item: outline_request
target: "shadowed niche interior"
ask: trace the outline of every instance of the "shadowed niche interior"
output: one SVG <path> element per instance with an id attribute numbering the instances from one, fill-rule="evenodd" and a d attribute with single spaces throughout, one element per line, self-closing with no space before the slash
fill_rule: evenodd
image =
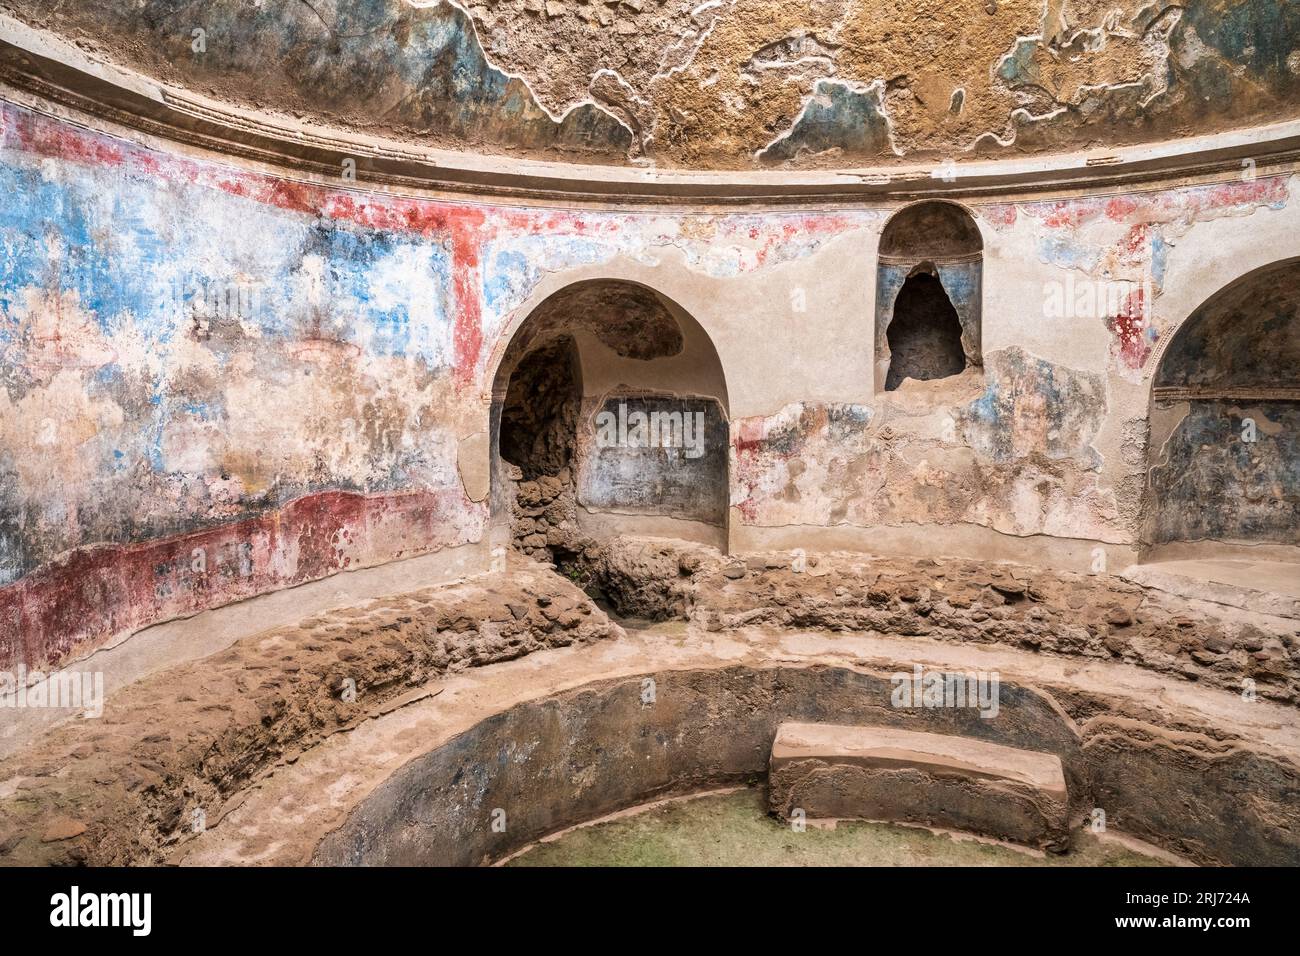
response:
<path id="1" fill-rule="evenodd" d="M 895 214 L 883 230 L 878 254 L 876 320 L 877 386 L 889 392 L 901 388 L 906 380 L 926 381 L 959 375 L 968 368 L 981 365 L 982 239 L 971 214 L 951 202 L 929 201 L 909 206 Z"/>
<path id="2" fill-rule="evenodd" d="M 581 371 L 577 350 L 572 338 L 566 336 L 528 352 L 511 377 L 502 411 L 500 446 L 503 459 L 519 468 L 525 480 L 534 481 L 546 475 L 558 475 L 569 467 L 573 454 L 577 422 L 582 396 Z"/>
<path id="3" fill-rule="evenodd" d="M 966 368 L 966 362 L 961 340 L 962 330 L 960 319 L 931 263 L 923 263 L 907 278 L 895 301 L 893 318 L 888 328 L 887 335 L 891 359 L 885 390 L 894 390 L 907 378 L 922 380 L 936 379 L 958 374 Z"/>
<path id="4" fill-rule="evenodd" d="M 627 281 L 600 278 L 561 288 L 535 307 L 511 338 L 497 373 L 494 394 L 499 416 L 493 509 L 503 521 L 509 515 L 509 532 L 498 537 L 529 557 L 561 565 L 597 559 L 601 545 L 617 528 L 664 528 L 717 540 L 726 532 L 728 439 L 724 381 L 715 349 L 699 325 L 681 308 L 648 287 Z"/>

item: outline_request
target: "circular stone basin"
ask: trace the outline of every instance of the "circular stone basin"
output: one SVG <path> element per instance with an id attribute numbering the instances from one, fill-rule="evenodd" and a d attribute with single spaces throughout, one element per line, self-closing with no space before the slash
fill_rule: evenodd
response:
<path id="1" fill-rule="evenodd" d="M 1184 727 L 1174 730 L 1093 709 L 1081 729 L 1050 692 L 1003 677 L 998 688 L 998 715 L 988 720 L 974 709 L 893 707 L 891 673 L 836 666 L 775 664 L 664 671 L 596 682 L 550 697 L 515 704 L 405 764 L 357 805 L 342 825 L 319 841 L 312 861 L 327 865 L 480 865 L 501 862 L 545 837 L 657 800 L 764 781 L 777 728 L 784 721 L 882 726 L 963 737 L 1059 756 L 1065 777 L 1073 830 L 1103 807 L 1108 831 L 1129 836 L 1193 862 L 1284 865 L 1296 852 L 1276 823 L 1294 813 L 1295 773 L 1287 761 L 1225 745 Z M 844 837 L 826 837 L 831 856 L 880 848 L 882 830 L 854 837 L 852 827 Z M 908 833 L 896 855 L 901 860 L 926 845 L 944 854 L 986 853 Z M 688 819 L 717 805 L 675 811 Z M 1084 859 L 1103 850 L 1081 844 L 1075 847 Z M 573 835 L 568 846 L 592 839 Z"/>

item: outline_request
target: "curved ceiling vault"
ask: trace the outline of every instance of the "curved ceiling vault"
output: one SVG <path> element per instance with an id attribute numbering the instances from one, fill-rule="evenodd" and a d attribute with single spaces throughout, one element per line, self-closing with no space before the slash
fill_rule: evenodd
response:
<path id="1" fill-rule="evenodd" d="M 216 0 L 198 5 L 180 0 L 113 0 L 74 4 L 51 0 L 0 0 L 0 12 L 73 43 L 97 58 L 157 80 L 236 106 L 445 149 L 600 164 L 652 163 L 660 169 L 843 168 L 955 158 L 991 159 L 1135 144 L 1300 117 L 1300 5 L 1264 0 L 1047 0 L 827 0 L 807 5 L 775 0 L 400 0 Z"/>

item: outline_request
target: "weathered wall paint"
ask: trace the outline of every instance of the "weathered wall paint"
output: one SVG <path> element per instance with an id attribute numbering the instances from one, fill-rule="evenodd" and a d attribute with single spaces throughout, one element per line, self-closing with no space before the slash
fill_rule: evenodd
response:
<path id="1" fill-rule="evenodd" d="M 789 130 L 756 153 L 759 162 L 766 165 L 790 164 L 813 157 L 831 155 L 854 157 L 877 157 L 892 154 L 889 125 L 882 100 L 883 82 L 877 81 L 862 89 L 834 80 L 818 80 L 813 87 L 813 95 L 808 98 Z"/>
<path id="2" fill-rule="evenodd" d="M 778 0 L 624 0 L 620 4 L 564 0 L 348 0 L 208 0 L 106 0 L 94 4 L 43 0 L 0 0 L 0 10 L 75 41 L 143 74 L 243 105 L 456 148 L 612 162 L 648 157 L 665 166 L 741 167 L 765 164 L 844 165 L 966 153 L 996 155 L 1143 142 L 1300 115 L 1300 9 L 1280 0 L 1186 0 L 1182 3 L 1078 0 L 828 0 L 810 5 Z"/>
<path id="3" fill-rule="evenodd" d="M 756 398 L 833 376 L 740 307 L 710 308 L 716 296 L 798 329 L 812 343 L 836 328 L 835 360 L 872 354 L 872 241 L 890 215 L 887 209 L 708 212 L 566 210 L 424 199 L 315 185 L 133 144 L 5 105 L 0 111 L 0 188 L 22 200 L 0 207 L 0 664 L 22 659 L 35 667 L 93 647 L 117 631 L 349 568 L 482 539 L 488 507 L 467 498 L 457 464 L 461 439 L 487 433 L 491 376 L 506 339 L 549 290 L 606 270 L 665 282 L 716 343 L 728 387 L 749 409 L 731 423 L 733 526 L 974 525 L 1012 534 L 1133 543 L 1139 535 L 1130 484 L 1144 475 L 1144 462 L 1117 453 L 1116 435 L 1141 425 L 1133 383 L 1150 382 L 1150 351 L 1183 317 L 1162 312 L 1164 277 L 1206 222 L 1287 211 L 1290 182 L 1282 178 L 1116 196 L 974 207 L 985 232 L 985 300 L 1002 292 L 986 280 L 1011 261 L 1034 293 L 1059 277 L 1152 276 L 1140 352 L 1113 347 L 1117 314 L 1049 320 L 1028 296 L 984 316 L 984 373 L 934 397 L 883 398 L 866 374 L 838 400 L 772 400 L 772 410 L 755 412 Z M 789 284 L 829 270 L 858 284 L 825 311 L 807 309 L 819 290 Z M 788 373 L 756 382 L 755 359 Z"/>
<path id="4" fill-rule="evenodd" d="M 577 498 L 581 505 L 595 511 L 657 515 L 724 526 L 728 507 L 727 470 L 730 444 L 728 423 L 718 402 L 708 399 L 616 394 L 586 408 L 579 434 Z"/>
<path id="5" fill-rule="evenodd" d="M 0 568 L 0 619 L 14 623 L 4 648 L 13 655 L 15 634 L 33 664 L 60 656 L 119 630 L 345 569 L 477 540 L 485 514 L 463 494 L 457 469 L 456 395 L 467 365 L 454 305 L 457 283 L 450 259 L 455 227 L 398 230 L 320 214 L 315 197 L 286 183 L 163 158 L 8 109 L 2 114 L 0 190 L 23 199 L 0 210 L 0 348 L 4 389 L 0 393 Z"/>
<path id="6" fill-rule="evenodd" d="M 880 405 L 799 405 L 786 407 L 772 417 L 741 420 L 736 427 L 733 502 L 746 520 L 755 524 L 894 526 L 918 521 L 975 524 L 1013 535 L 1043 534 L 1117 542 L 1125 538 L 1113 492 L 1100 474 L 1101 459 L 1091 444 L 1106 410 L 1102 378 L 1034 359 L 1016 348 L 988 356 L 988 385 L 980 397 L 956 403 L 942 401 L 927 409 L 923 420 L 901 419 L 883 398 Z"/>
<path id="7" fill-rule="evenodd" d="M 324 118 L 355 130 L 389 132 L 451 146 L 557 153 L 587 162 L 624 159 L 632 145 L 632 134 L 613 114 L 590 102 L 549 114 L 522 79 L 491 65 L 465 11 L 452 3 L 413 4 L 400 0 L 355 0 L 308 3 L 303 0 L 211 0 L 200 6 L 177 0 L 101 4 L 88 18 L 57 3 L 4 3 L 5 12 L 33 24 L 49 24 L 75 38 L 92 38 L 98 47 L 110 36 L 129 41 L 111 51 L 115 59 L 148 74 L 193 89 L 213 90 L 233 102 Z"/>
<path id="8" fill-rule="evenodd" d="M 1261 402 L 1197 400 L 1190 402 L 1186 412 L 1163 447 L 1150 475 L 1154 503 L 1152 543 L 1213 540 L 1249 544 L 1300 545 L 1300 402 Z"/>
<path id="9" fill-rule="evenodd" d="M 258 516 L 178 535 L 149 539 L 130 544 L 94 545 L 71 550 L 0 591 L 0 663 L 26 662 L 29 667 L 43 667 L 106 641 L 119 633 L 357 567 L 382 563 L 468 540 L 475 516 L 457 491 L 429 491 L 370 496 L 336 491 L 307 495 Z"/>
<path id="10" fill-rule="evenodd" d="M 1247 172 L 1237 181 L 1124 195 L 982 207 L 982 217 L 996 233 L 1000 245 L 1010 244 L 1033 255 L 1042 264 L 1062 271 L 1058 276 L 1044 276 L 1040 311 L 1035 308 L 1033 319 L 1055 331 L 1074 323 L 1093 321 L 1104 327 L 1110 337 L 1108 367 L 1127 382 L 1144 382 L 1158 346 L 1174 324 L 1186 316 L 1165 314 L 1159 307 L 1172 253 L 1183 240 L 1192 241 L 1194 226 L 1220 219 L 1250 216 L 1259 209 L 1284 210 L 1291 194 L 1287 177 L 1255 178 Z M 1285 248 L 1276 250 L 1278 259 L 1292 255 Z"/>
<path id="11" fill-rule="evenodd" d="M 376 196 L 304 184 L 147 150 L 7 106 L 0 113 L 0 189 L 23 200 L 0 209 L 0 618 L 9 624 L 0 660 L 53 661 L 145 623 L 343 570 L 480 539 L 488 506 L 467 499 L 457 468 L 458 438 L 486 428 L 479 398 L 493 344 L 546 273 L 630 255 L 649 262 L 671 248 L 703 275 L 738 275 L 809 254 L 855 217 L 800 213 L 771 217 L 637 217 L 465 205 Z M 231 574 L 231 547 L 247 559 L 251 541 L 253 570 Z"/>

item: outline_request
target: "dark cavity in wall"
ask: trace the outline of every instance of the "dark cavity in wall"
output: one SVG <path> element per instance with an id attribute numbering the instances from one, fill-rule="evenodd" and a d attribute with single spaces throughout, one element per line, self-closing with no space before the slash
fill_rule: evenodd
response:
<path id="1" fill-rule="evenodd" d="M 640 360 L 648 360 L 676 355 L 682 351 L 684 340 L 677 322 L 658 296 L 651 290 L 631 283 L 615 280 L 590 280 L 569 286 L 555 293 L 536 308 L 511 344 L 511 349 L 526 352 L 562 333 L 587 332 L 622 357 Z"/>
<path id="2" fill-rule="evenodd" d="M 582 582 L 606 538 L 625 526 L 652 527 L 662 518 L 692 522 L 691 533 L 722 539 L 726 530 L 729 435 L 725 406 L 725 383 L 717 356 L 699 324 L 653 290 L 630 282 L 603 279 L 579 283 L 556 291 L 532 311 L 510 340 L 493 385 L 497 459 L 494 469 L 493 520 L 510 509 L 510 537 L 515 548 L 535 559 L 554 563 L 560 572 Z M 696 395 L 684 394 L 683 371 L 699 378 Z M 662 392 L 652 387 L 660 368 L 674 383 Z M 688 346 L 700 352 L 688 362 L 658 363 L 681 355 Z M 614 384 L 626 375 L 640 382 L 635 385 Z"/>
<path id="3" fill-rule="evenodd" d="M 982 299 L 982 240 L 978 226 L 966 209 L 946 201 L 925 201 L 908 206 L 896 213 L 882 231 L 877 263 L 875 343 L 877 387 L 896 391 L 905 379 L 926 380 L 952 376 L 982 364 L 981 327 Z"/>
<path id="4" fill-rule="evenodd" d="M 566 335 L 540 346 L 525 355 L 511 376 L 503 406 L 500 433 L 500 453 L 510 468 L 515 491 L 511 507 L 511 534 L 515 547 L 535 559 L 560 563 L 585 550 L 593 544 L 578 530 L 572 465 L 582 391 L 580 362 L 574 340 Z"/>
<path id="5" fill-rule="evenodd" d="M 571 338 L 565 337 L 528 353 L 511 376 L 502 413 L 500 447 L 503 458 L 520 469 L 524 480 L 535 480 L 547 475 L 556 475 L 569 466 L 572 457 L 577 418 L 581 401 L 580 371 L 575 345 Z"/>
<path id="6" fill-rule="evenodd" d="M 929 380 L 960 374 L 966 367 L 960 319 L 932 266 L 923 263 L 908 277 L 897 297 L 887 335 L 891 359 L 885 386 L 886 390 L 896 390 L 904 379 Z"/>

